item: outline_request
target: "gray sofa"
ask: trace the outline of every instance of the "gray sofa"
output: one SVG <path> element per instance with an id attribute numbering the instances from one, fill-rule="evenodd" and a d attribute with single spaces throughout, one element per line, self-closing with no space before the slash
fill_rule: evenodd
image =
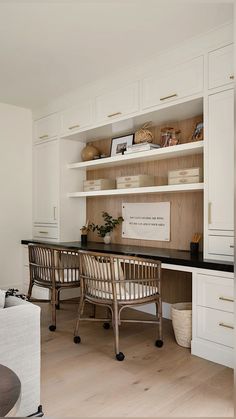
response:
<path id="1" fill-rule="evenodd" d="M 40 405 L 40 307 L 15 297 L 6 297 L 5 308 L 0 309 L 0 363 L 12 369 L 18 376 L 21 382 L 21 400 L 17 416 L 23 417 L 35 414 L 38 410 Z"/>

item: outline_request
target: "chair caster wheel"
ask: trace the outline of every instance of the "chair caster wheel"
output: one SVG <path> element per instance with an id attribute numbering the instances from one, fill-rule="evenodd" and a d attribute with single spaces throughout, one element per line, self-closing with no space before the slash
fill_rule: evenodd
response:
<path id="1" fill-rule="evenodd" d="M 75 336 L 74 338 L 74 342 L 75 344 L 79 344 L 81 341 L 81 340 L 80 336 Z"/>
<path id="2" fill-rule="evenodd" d="M 49 330 L 53 332 L 54 331 L 56 330 L 56 326 L 54 325 L 50 325 L 49 328 Z"/>
<path id="3" fill-rule="evenodd" d="M 116 354 L 116 359 L 119 361 L 123 361 L 125 357 L 125 356 L 122 352 L 118 352 L 120 353 Z"/>
<path id="4" fill-rule="evenodd" d="M 59 310 L 60 309 L 60 305 L 58 304 L 56 304 L 56 309 Z"/>
<path id="5" fill-rule="evenodd" d="M 155 345 L 157 347 L 161 348 L 163 345 L 163 341 L 161 340 L 156 340 Z"/>
<path id="6" fill-rule="evenodd" d="M 104 323 L 103 324 L 103 328 L 107 330 L 110 329 L 110 323 L 106 322 Z"/>

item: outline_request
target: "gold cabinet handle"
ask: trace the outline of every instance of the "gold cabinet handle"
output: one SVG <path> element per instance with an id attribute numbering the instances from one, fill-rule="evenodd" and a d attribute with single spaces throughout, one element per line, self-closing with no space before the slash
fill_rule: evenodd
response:
<path id="1" fill-rule="evenodd" d="M 40 234 L 48 234 L 48 232 L 46 231 L 39 231 Z"/>
<path id="2" fill-rule="evenodd" d="M 39 137 L 41 139 L 45 139 L 49 137 L 50 136 L 46 134 Z"/>
<path id="3" fill-rule="evenodd" d="M 208 224 L 212 224 L 212 204 L 210 201 L 208 204 Z"/>
<path id="4" fill-rule="evenodd" d="M 221 296 L 220 295 L 219 300 L 230 302 L 234 302 L 234 299 L 226 297 Z"/>
<path id="5" fill-rule="evenodd" d="M 232 80 L 234 80 L 234 75 L 230 75 L 229 78 Z"/>
<path id="6" fill-rule="evenodd" d="M 123 113 L 121 112 L 117 112 L 112 114 L 107 115 L 108 119 L 109 118 L 120 115 Z"/>
<path id="7" fill-rule="evenodd" d="M 231 329 L 234 329 L 234 326 L 221 322 L 220 321 L 219 326 Z"/>
<path id="8" fill-rule="evenodd" d="M 70 130 L 72 130 L 76 128 L 79 128 L 81 126 L 78 124 L 74 125 L 71 126 L 67 128 Z"/>
<path id="9" fill-rule="evenodd" d="M 160 101 L 164 101 L 164 100 L 168 99 L 179 96 L 175 93 L 175 94 L 170 95 L 165 97 L 162 97 L 161 96 Z"/>
<path id="10" fill-rule="evenodd" d="M 54 206 L 53 209 L 53 218 L 55 222 L 56 219 L 56 206 Z"/>

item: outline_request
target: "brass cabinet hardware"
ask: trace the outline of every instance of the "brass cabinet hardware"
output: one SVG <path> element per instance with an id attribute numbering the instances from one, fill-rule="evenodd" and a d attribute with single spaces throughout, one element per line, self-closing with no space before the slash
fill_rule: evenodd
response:
<path id="1" fill-rule="evenodd" d="M 46 231 L 39 231 L 40 234 L 48 234 L 48 232 Z"/>
<path id="2" fill-rule="evenodd" d="M 164 100 L 168 99 L 179 96 L 175 93 L 175 94 L 170 95 L 165 97 L 162 97 L 161 96 L 160 101 L 164 101 Z"/>
<path id="3" fill-rule="evenodd" d="M 45 139 L 49 137 L 50 136 L 46 134 L 39 137 L 41 139 Z"/>
<path id="4" fill-rule="evenodd" d="M 56 219 L 56 206 L 54 206 L 53 209 L 53 216 L 55 222 Z"/>
<path id="5" fill-rule="evenodd" d="M 212 224 L 212 204 L 210 201 L 208 204 L 208 224 Z"/>
<path id="6" fill-rule="evenodd" d="M 115 116 L 120 115 L 123 113 L 121 112 L 117 112 L 112 114 L 107 115 L 108 118 L 114 117 Z"/>
<path id="7" fill-rule="evenodd" d="M 221 322 L 220 321 L 219 326 L 231 329 L 234 329 L 234 326 Z"/>
<path id="8" fill-rule="evenodd" d="M 234 75 L 230 75 L 229 79 L 230 78 L 232 81 L 234 79 Z"/>
<path id="9" fill-rule="evenodd" d="M 67 128 L 70 130 L 72 130 L 76 128 L 79 128 L 81 126 L 78 124 L 74 125 L 71 126 Z"/>
<path id="10" fill-rule="evenodd" d="M 226 297 L 221 296 L 220 295 L 219 300 L 230 302 L 234 302 L 234 299 Z"/>

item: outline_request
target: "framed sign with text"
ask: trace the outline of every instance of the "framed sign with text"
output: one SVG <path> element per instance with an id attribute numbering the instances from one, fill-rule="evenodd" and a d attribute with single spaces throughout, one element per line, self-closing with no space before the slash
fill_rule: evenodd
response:
<path id="1" fill-rule="evenodd" d="M 124 219 L 122 230 L 122 237 L 125 238 L 147 240 L 170 241 L 170 202 L 162 202 L 158 203 L 122 203 L 122 215 Z"/>

